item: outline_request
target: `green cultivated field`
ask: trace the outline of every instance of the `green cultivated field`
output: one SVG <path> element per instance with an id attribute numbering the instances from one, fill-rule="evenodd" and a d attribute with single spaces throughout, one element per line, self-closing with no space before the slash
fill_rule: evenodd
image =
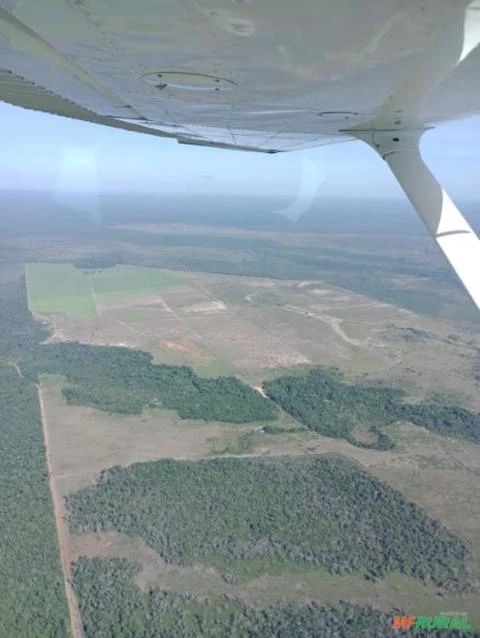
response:
<path id="1" fill-rule="evenodd" d="M 159 269 L 136 266 L 120 266 L 89 273 L 76 269 L 72 264 L 50 263 L 34 263 L 26 265 L 29 307 L 32 312 L 43 313 L 61 313 L 72 319 L 88 319 L 97 315 L 96 302 L 129 297 L 141 297 L 182 282 L 180 278 Z"/>
<path id="2" fill-rule="evenodd" d="M 36 263 L 26 265 L 26 275 L 28 295 L 28 304 L 31 312 L 42 313 L 60 313 L 72 318 L 90 318 L 98 315 L 89 277 L 86 276 L 69 264 Z"/>
<path id="3" fill-rule="evenodd" d="M 155 293 L 156 291 L 178 285 L 182 282 L 181 278 L 170 273 L 154 268 L 135 266 L 119 265 L 112 268 L 95 272 L 91 277 L 92 284 L 94 289 L 97 300 L 104 300 L 133 297 L 138 297 Z"/>

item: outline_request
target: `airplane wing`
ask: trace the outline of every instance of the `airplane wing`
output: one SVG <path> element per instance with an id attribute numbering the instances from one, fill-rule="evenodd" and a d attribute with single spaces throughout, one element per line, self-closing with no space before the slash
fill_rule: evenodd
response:
<path id="1" fill-rule="evenodd" d="M 184 143 L 272 151 L 284 151 L 334 142 L 346 137 L 342 131 L 371 120 L 397 87 L 414 72 L 421 58 L 450 21 L 453 9 L 462 8 L 468 3 L 450 0 L 401 1 L 395 0 L 322 0 L 148 0 L 0 0 L 0 99 L 13 104 L 101 124 L 175 138 Z M 480 51 L 476 51 L 432 94 L 424 111 L 427 124 L 480 111 Z"/>
<path id="2" fill-rule="evenodd" d="M 433 123 L 480 113 L 480 1 L 461 0 L 299 0 L 71 0 L 0 0 L 0 99 L 11 104 L 117 128 L 177 139 L 180 143 L 272 153 L 305 148 L 358 138 L 368 143 L 384 157 L 477 305 L 480 307 L 480 243 L 451 201 L 446 207 L 444 190 L 437 191 L 424 171 L 414 175 L 400 167 L 399 155 L 419 156 L 417 137 L 413 143 L 412 131 L 422 132 Z M 420 195 L 427 186 L 435 191 L 436 196 L 424 202 Z"/>

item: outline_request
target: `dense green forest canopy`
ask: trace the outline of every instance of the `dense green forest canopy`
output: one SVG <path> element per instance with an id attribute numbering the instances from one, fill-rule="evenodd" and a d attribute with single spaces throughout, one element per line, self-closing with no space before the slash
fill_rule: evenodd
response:
<path id="1" fill-rule="evenodd" d="M 363 607 L 346 602 L 341 602 L 334 606 L 324 606 L 313 602 L 306 604 L 295 604 L 282 602 L 264 607 L 249 605 L 242 601 L 231 597 L 197 597 L 153 588 L 143 591 L 132 580 L 141 567 L 122 559 L 81 558 L 74 566 L 74 585 L 78 597 L 84 625 L 85 638 L 96 638 L 100 636 L 114 636 L 134 638 L 196 638 L 203 635 L 212 638 L 310 638 L 314 636 L 325 638 L 383 638 L 391 633 L 391 619 L 399 610 L 389 613 L 381 612 L 371 607 Z M 412 636 L 416 638 L 426 636 L 427 632 L 413 632 L 407 632 L 396 632 L 398 636 Z M 453 638 L 465 638 L 468 634 L 455 630 L 449 635 Z M 444 632 L 428 632 L 428 638 L 441 638 Z"/>
<path id="2" fill-rule="evenodd" d="M 67 636 L 68 617 L 63 579 L 59 559 L 56 532 L 46 466 L 40 412 L 36 388 L 33 383 L 20 377 L 14 367 L 0 362 L 0 483 L 2 487 L 0 514 L 0 635 L 6 637 L 27 638 L 33 635 L 60 638 Z"/>
<path id="3" fill-rule="evenodd" d="M 343 438 L 358 446 L 385 449 L 392 446 L 389 438 L 380 428 L 402 420 L 424 427 L 438 434 L 461 438 L 480 443 L 480 414 L 475 414 L 461 407 L 445 405 L 437 402 L 410 404 L 405 401 L 405 393 L 398 389 L 387 387 L 372 387 L 356 383 L 347 383 L 338 375 L 321 368 L 315 368 L 303 376 L 285 376 L 264 383 L 263 387 L 266 393 L 287 412 L 303 424 L 324 435 Z M 377 442 L 373 444 L 365 444 L 355 438 L 355 429 L 369 429 L 377 434 Z"/>
<path id="4" fill-rule="evenodd" d="M 63 579 L 59 560 L 55 525 L 47 472 L 40 411 L 37 390 L 33 382 L 21 377 L 14 364 L 19 351 L 33 347 L 48 334 L 41 323 L 33 321 L 26 305 L 25 287 L 21 283 L 14 282 L 0 284 L 0 478 L 1 492 L 0 515 L 0 637 L 30 638 L 34 627 L 37 635 L 64 638 L 68 635 L 68 616 Z"/>
<path id="5" fill-rule="evenodd" d="M 342 457 L 321 456 L 296 459 L 224 458 L 193 462 L 167 460 L 133 465 L 127 468 L 114 467 L 103 472 L 97 485 L 83 489 L 68 498 L 70 526 L 74 533 L 109 531 L 114 530 L 142 538 L 168 562 L 183 565 L 264 558 L 279 563 L 301 562 L 323 565 L 332 573 L 359 572 L 374 580 L 395 569 L 421 580 L 431 580 L 442 586 L 456 586 L 465 578 L 468 553 L 462 541 L 451 534 L 398 493 Z"/>
<path id="6" fill-rule="evenodd" d="M 14 357 L 21 351 L 27 351 L 48 337 L 50 332 L 48 328 L 39 321 L 35 321 L 28 310 L 24 277 L 21 281 L 4 283 L 0 285 L 0 355 L 4 357 Z"/>
<path id="7" fill-rule="evenodd" d="M 257 392 L 234 377 L 204 378 L 197 376 L 189 366 L 153 365 L 151 354 L 122 347 L 103 347 L 72 343 L 43 345 L 22 354 L 21 365 L 24 372 L 28 377 L 36 380 L 42 373 L 61 374 L 66 376 L 70 384 L 63 392 L 71 404 L 89 405 L 112 412 L 134 414 L 139 413 L 147 406 L 157 405 L 174 410 L 183 418 L 241 423 L 255 421 L 277 419 L 278 410 L 273 402 L 265 399 Z"/>
<path id="8" fill-rule="evenodd" d="M 74 261 L 73 264 L 76 269 L 89 271 L 94 270 L 101 270 L 115 267 L 117 264 L 121 264 L 123 262 L 122 253 L 118 253 L 114 254 L 98 254 L 94 256 L 88 256 L 82 257 Z"/>

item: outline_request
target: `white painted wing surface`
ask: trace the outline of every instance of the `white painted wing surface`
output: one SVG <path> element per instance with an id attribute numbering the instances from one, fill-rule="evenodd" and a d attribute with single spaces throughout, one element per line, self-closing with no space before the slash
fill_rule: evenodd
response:
<path id="1" fill-rule="evenodd" d="M 11 73 L 0 75 L 0 99 L 19 105 L 113 126 L 175 137 L 185 143 L 271 152 L 304 148 L 347 139 L 344 129 L 370 121 L 392 93 L 409 77 L 451 18 L 452 8 L 461 10 L 468 4 L 460 0 L 322 0 L 156 0 L 0 0 L 0 66 Z M 478 112 L 480 108 L 479 83 L 480 54 L 474 50 L 450 78 L 430 96 L 425 108 L 425 121 L 432 122 Z"/>

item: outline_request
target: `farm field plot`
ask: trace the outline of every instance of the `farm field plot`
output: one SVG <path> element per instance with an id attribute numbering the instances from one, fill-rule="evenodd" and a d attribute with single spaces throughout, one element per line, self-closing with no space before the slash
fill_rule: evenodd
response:
<path id="1" fill-rule="evenodd" d="M 38 264 L 27 264 L 25 269 L 27 285 L 29 310 L 34 313 L 45 315 L 56 314 L 61 314 L 73 319 L 87 319 L 97 316 L 97 311 L 90 280 L 70 264 L 61 264 L 42 263 Z"/>
<path id="2" fill-rule="evenodd" d="M 140 297 L 153 294 L 164 288 L 181 283 L 181 278 L 158 269 L 135 266 L 119 266 L 99 271 L 84 271 L 76 269 L 72 264 L 42 263 L 32 263 L 26 265 L 29 306 L 30 310 L 39 314 L 62 314 L 68 319 L 87 319 L 95 317 L 101 312 L 103 306 L 112 301 Z"/>
<path id="3" fill-rule="evenodd" d="M 115 267 L 93 272 L 91 276 L 92 284 L 97 303 L 106 303 L 110 300 L 123 299 L 131 297 L 142 297 L 170 287 L 179 285 L 183 282 L 180 277 L 169 272 L 154 268 L 149 268 L 137 266 L 119 265 Z"/>

